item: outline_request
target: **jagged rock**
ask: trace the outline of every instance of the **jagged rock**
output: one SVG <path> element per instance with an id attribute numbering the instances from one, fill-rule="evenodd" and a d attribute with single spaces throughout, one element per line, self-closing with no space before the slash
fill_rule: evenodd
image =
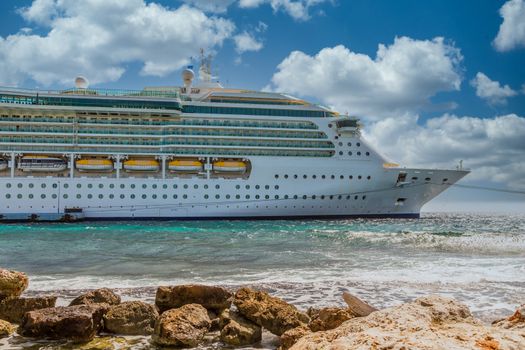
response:
<path id="1" fill-rule="evenodd" d="M 507 318 L 493 322 L 493 326 L 507 329 L 512 329 L 521 330 L 525 331 L 525 303 L 516 310 L 514 314 Z M 525 333 L 523 333 L 523 334 L 525 338 Z"/>
<path id="2" fill-rule="evenodd" d="M 0 301 L 0 319 L 2 319 L 14 323 L 20 323 L 24 314 L 27 312 L 47 308 L 54 307 L 56 302 L 57 297 L 53 296 L 46 297 L 24 298 L 10 297 Z"/>
<path id="3" fill-rule="evenodd" d="M 267 292 L 257 291 L 247 288 L 240 288 L 235 295 L 234 304 L 242 315 L 260 326 L 265 328 L 274 334 L 279 336 L 288 330 L 299 326 L 308 324 L 309 318 L 306 314 L 302 313 L 294 306 L 287 303 L 279 298 L 270 296 Z"/>
<path id="4" fill-rule="evenodd" d="M 8 322 L 3 320 L 0 320 L 0 338 L 7 337 L 11 335 L 11 334 L 15 332 L 15 326 Z"/>
<path id="5" fill-rule="evenodd" d="M 324 331 L 336 328 L 344 322 L 354 317 L 354 316 L 349 310 L 341 308 L 333 307 L 328 307 L 315 310 L 309 310 L 308 316 L 312 319 L 308 325 L 311 330 L 315 332 L 320 331 Z"/>
<path id="6" fill-rule="evenodd" d="M 262 330 L 260 326 L 248 320 L 237 312 L 225 310 L 221 313 L 219 323 L 221 327 L 220 338 L 224 343 L 235 346 L 243 346 L 253 344 L 262 340 Z"/>
<path id="7" fill-rule="evenodd" d="M 293 346 L 297 341 L 308 334 L 312 333 L 309 327 L 305 326 L 300 326 L 289 330 L 283 333 L 280 338 L 281 346 L 280 344 L 279 350 L 287 350 Z"/>
<path id="8" fill-rule="evenodd" d="M 356 317 L 362 317 L 367 316 L 371 313 L 379 310 L 372 306 L 353 295 L 345 291 L 343 294 L 343 298 L 345 302 L 348 306 L 348 310 Z"/>
<path id="9" fill-rule="evenodd" d="M 65 307 L 58 307 L 42 309 L 28 312 L 24 315 L 18 332 L 23 336 L 50 339 L 64 339 L 71 340 L 75 342 L 86 342 L 91 341 L 99 330 L 101 330 L 103 323 L 103 316 L 109 309 L 109 305 L 105 304 L 94 304 L 90 305 L 81 305 Z"/>
<path id="10" fill-rule="evenodd" d="M 417 299 L 410 303 L 374 312 L 365 317 L 357 317 L 349 320 L 333 330 L 313 333 L 302 338 L 290 349 L 295 350 L 350 349 L 461 349 L 521 349 L 525 347 L 525 337 L 514 331 L 485 326 L 473 318 L 466 306 L 452 299 L 439 296 L 430 296 Z"/>
<path id="11" fill-rule="evenodd" d="M 163 313 L 157 321 L 155 326 L 155 330 L 152 339 L 158 345 L 164 346 L 187 347 L 193 347 L 198 345 L 210 328 L 211 322 L 206 310 L 203 306 L 196 304 L 188 304 L 176 309 L 171 309 Z"/>
<path id="12" fill-rule="evenodd" d="M 116 305 L 120 304 L 121 300 L 120 296 L 116 294 L 111 290 L 107 288 L 103 288 L 99 289 L 93 290 L 79 296 L 72 301 L 71 300 L 70 306 L 95 304 L 104 303 L 110 305 Z"/>
<path id="13" fill-rule="evenodd" d="M 159 316 L 159 314 L 155 306 L 141 301 L 129 301 L 110 307 L 109 311 L 104 316 L 104 322 L 105 330 L 112 333 L 127 335 L 149 335 L 153 334 L 155 324 Z"/>
<path id="14" fill-rule="evenodd" d="M 157 289 L 155 302 L 161 313 L 167 310 L 180 307 L 187 304 L 199 304 L 209 310 L 219 313 L 223 310 L 230 308 L 232 295 L 230 292 L 223 288 L 214 286 L 198 285 L 180 285 L 176 286 L 162 286 Z"/>
<path id="15" fill-rule="evenodd" d="M 27 275 L 24 273 L 0 268 L 0 300 L 9 297 L 16 297 L 20 296 L 25 289 L 27 289 L 29 282 Z"/>

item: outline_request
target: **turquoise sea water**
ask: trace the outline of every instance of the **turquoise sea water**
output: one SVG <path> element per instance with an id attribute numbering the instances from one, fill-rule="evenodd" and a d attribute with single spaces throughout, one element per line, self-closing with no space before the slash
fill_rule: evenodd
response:
<path id="1" fill-rule="evenodd" d="M 125 299 L 152 299 L 157 285 L 185 283 L 203 283 L 233 286 L 249 284 L 264 288 L 302 307 L 328 305 L 342 305 L 341 292 L 346 289 L 380 307 L 391 306 L 421 295 L 437 293 L 453 296 L 467 303 L 477 315 L 487 320 L 510 313 L 518 305 L 525 302 L 525 216 L 458 214 L 425 214 L 418 220 L 249 221 L 155 221 L 89 222 L 70 224 L 0 224 L 0 266 L 27 272 L 31 279 L 28 295 L 56 293 L 60 295 L 59 303 L 65 303 L 82 290 L 105 286 L 119 289 Z"/>

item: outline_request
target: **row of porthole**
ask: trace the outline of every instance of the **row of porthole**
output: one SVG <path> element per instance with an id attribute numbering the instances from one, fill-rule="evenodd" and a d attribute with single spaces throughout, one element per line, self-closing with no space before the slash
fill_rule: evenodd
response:
<path id="1" fill-rule="evenodd" d="M 352 145 L 351 141 L 350 143 L 349 141 L 347 144 L 348 147 L 351 147 Z M 360 142 L 357 142 L 356 145 L 358 147 L 362 146 L 361 145 Z M 339 146 L 343 146 L 343 142 L 339 142 L 339 144 L 338 142 Z"/>
<path id="2" fill-rule="evenodd" d="M 325 175 L 320 175 L 321 179 L 326 179 L 329 178 Z M 313 174 L 315 175 L 311 175 L 312 179 L 317 179 L 318 175 Z M 355 176 L 349 174 L 348 179 L 352 180 Z M 282 177 L 288 180 L 289 176 L 290 175 L 286 174 Z M 335 179 L 337 175 L 332 175 L 331 174 L 330 179 Z M 280 176 L 279 174 L 275 174 L 274 176 L 277 180 Z M 362 175 L 358 175 L 356 179 L 362 179 L 363 177 Z M 307 179 L 308 175 L 305 174 L 301 177 L 303 177 L 303 179 Z M 341 179 L 345 179 L 345 175 L 340 175 L 339 178 Z M 298 176 L 296 173 L 294 176 L 293 174 L 293 178 L 297 180 Z M 369 174 L 366 178 L 367 180 L 371 180 L 371 176 Z"/>
<path id="3" fill-rule="evenodd" d="M 107 186 L 111 189 L 115 188 L 115 184 L 110 184 Z M 147 189 L 149 185 L 145 184 L 141 184 L 143 189 Z M 156 189 L 159 187 L 155 184 L 151 185 L 151 189 Z M 185 184 L 182 186 L 185 190 L 189 188 L 189 184 Z M 101 183 L 97 185 L 100 189 L 104 188 L 104 184 Z M 17 185 L 18 189 L 23 187 L 23 183 L 18 183 Z M 118 186 L 123 190 L 126 186 L 125 184 L 121 184 Z M 194 190 L 199 188 L 199 184 L 194 184 L 193 186 Z M 32 183 L 28 184 L 28 188 L 33 188 L 35 184 Z M 63 188 L 70 188 L 68 183 L 63 184 Z M 7 183 L 6 185 L 7 189 L 12 187 L 11 183 Z M 254 185 L 255 189 L 260 189 L 262 185 Z M 45 183 L 41 183 L 41 188 L 45 188 L 47 187 Z M 79 183 L 75 186 L 78 188 L 82 188 L 82 184 Z M 129 186 L 133 190 L 136 186 L 134 183 Z M 163 189 L 167 189 L 168 185 L 165 184 L 161 186 Z M 208 189 L 209 185 L 206 184 L 202 186 L 204 189 Z M 86 188 L 93 188 L 93 184 L 88 184 Z M 174 184 L 173 186 L 174 190 L 178 188 L 178 184 Z M 53 189 L 58 187 L 56 183 L 52 184 Z M 266 189 L 270 189 L 270 185 L 265 185 L 264 188 Z M 220 189 L 220 185 L 215 185 L 215 189 Z M 250 185 L 245 185 L 245 189 L 250 189 Z M 275 185 L 273 189 L 279 189 L 279 185 Z M 236 185 L 236 189 L 240 189 L 241 185 Z"/>
<path id="4" fill-rule="evenodd" d="M 343 195 L 333 196 L 335 195 L 326 196 L 321 194 L 318 198 L 322 200 L 327 199 L 333 200 L 334 199 L 342 200 L 344 197 Z M 282 199 L 299 199 L 298 195 L 291 196 L 285 195 Z M 108 194 L 109 199 L 113 199 L 115 198 L 114 194 Z M 20 194 L 16 194 L 18 199 L 22 199 L 24 195 Z M 29 199 L 33 199 L 35 195 L 31 194 L 27 194 Z M 11 194 L 8 193 L 4 196 L 8 199 L 11 199 Z M 141 198 L 146 200 L 148 196 L 142 193 Z M 63 196 L 64 200 L 69 198 L 69 194 L 64 194 Z M 77 194 L 76 196 L 77 200 L 82 198 L 82 194 Z M 86 198 L 90 199 L 94 198 L 92 194 L 88 194 Z M 99 200 L 104 198 L 104 194 L 99 194 L 98 196 Z M 137 195 L 131 194 L 129 199 L 135 199 Z M 41 194 L 40 198 L 45 199 L 47 194 Z M 157 199 L 157 195 L 154 194 L 150 196 L 153 199 Z M 273 197 L 277 200 L 281 198 L 278 194 Z M 51 198 L 56 199 L 57 195 L 52 193 Z M 169 197 L 165 194 L 161 197 L 166 200 Z M 241 195 L 236 195 L 234 199 L 241 199 Z M 270 195 L 265 195 L 263 199 L 270 199 Z M 309 197 L 303 194 L 302 199 L 306 200 Z M 183 199 L 187 199 L 189 195 L 185 194 L 182 197 Z M 224 197 L 227 199 L 233 198 L 228 194 Z M 121 199 L 125 199 L 126 195 L 122 194 L 120 196 Z M 249 195 L 245 195 L 245 199 L 249 199 L 252 197 Z M 262 197 L 259 195 L 255 195 L 255 199 L 259 199 Z M 209 195 L 205 194 L 204 197 L 206 199 L 210 199 Z M 174 194 L 172 199 L 177 199 L 178 195 Z M 215 195 L 215 199 L 220 199 L 220 195 Z M 314 195 L 310 198 L 314 200 L 318 197 Z M 347 195 L 345 199 L 351 199 L 351 195 Z M 362 195 L 362 200 L 366 200 L 366 195 Z M 359 199 L 359 196 L 355 195 L 354 198 L 355 200 Z"/>
<path id="5" fill-rule="evenodd" d="M 354 155 L 353 154 L 352 151 L 349 151 L 348 154 L 350 156 Z M 361 152 L 359 151 L 355 154 L 357 154 L 357 156 L 361 156 Z M 344 153 L 343 151 L 339 151 L 339 155 L 343 155 Z M 370 156 L 370 152 L 366 152 L 366 154 L 365 152 L 366 156 Z"/>

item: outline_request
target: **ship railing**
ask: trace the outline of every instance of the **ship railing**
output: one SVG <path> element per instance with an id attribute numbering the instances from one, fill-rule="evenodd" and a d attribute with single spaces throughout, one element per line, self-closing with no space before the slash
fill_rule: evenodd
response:
<path id="1" fill-rule="evenodd" d="M 114 89 L 92 88 L 82 89 L 76 88 L 61 90 L 50 90 L 30 89 L 7 87 L 0 86 L 0 93 L 19 94 L 26 94 L 35 95 L 39 94 L 48 95 L 72 95 L 95 96 L 122 97 L 147 97 L 170 98 L 175 98 L 180 99 L 180 95 L 178 91 L 170 90 L 144 90 L 122 89 Z"/>

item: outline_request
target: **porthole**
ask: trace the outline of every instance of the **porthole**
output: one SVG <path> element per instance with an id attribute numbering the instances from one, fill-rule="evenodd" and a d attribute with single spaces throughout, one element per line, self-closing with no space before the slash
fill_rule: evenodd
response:
<path id="1" fill-rule="evenodd" d="M 344 175 L 340 175 L 340 179 L 344 179 Z"/>
<path id="2" fill-rule="evenodd" d="M 362 198 L 364 201 L 366 199 L 366 195 L 363 195 Z"/>
<path id="3" fill-rule="evenodd" d="M 279 177 L 279 175 L 277 174 L 274 176 L 277 180 Z"/>
<path id="4" fill-rule="evenodd" d="M 34 195 L 33 194 L 29 194 L 28 197 L 29 199 L 33 199 Z"/>
<path id="5" fill-rule="evenodd" d="M 52 187 L 56 189 L 58 186 L 55 182 L 54 184 L 53 182 Z"/>
<path id="6" fill-rule="evenodd" d="M 121 199 L 124 199 L 125 197 L 124 193 L 123 195 L 122 193 L 120 196 Z"/>
<path id="7" fill-rule="evenodd" d="M 123 189 L 125 188 L 125 185 L 124 184 L 120 184 L 120 188 Z"/>
<path id="8" fill-rule="evenodd" d="M 260 189 L 260 185 L 256 185 L 255 187 L 256 189 Z"/>
<path id="9" fill-rule="evenodd" d="M 81 194 L 77 194 L 76 197 L 77 199 L 81 199 Z M 121 198 L 123 198 L 123 195 L 121 195 Z"/>
<path id="10" fill-rule="evenodd" d="M 286 174 L 284 176 L 285 179 L 288 179 L 289 176 Z"/>
<path id="11" fill-rule="evenodd" d="M 98 187 L 101 189 L 105 186 L 101 183 L 101 185 L 100 183 Z"/>
<path id="12" fill-rule="evenodd" d="M 250 189 L 250 185 L 246 185 L 245 187 L 248 191 Z"/>
<path id="13" fill-rule="evenodd" d="M 22 197 L 22 194 L 18 194 L 17 197 L 19 199 L 23 198 Z"/>
<path id="14" fill-rule="evenodd" d="M 88 184 L 88 188 L 92 189 L 91 188 L 94 186 L 92 184 Z"/>
<path id="15" fill-rule="evenodd" d="M 335 175 L 331 175 L 331 179 L 335 179 Z"/>
<path id="16" fill-rule="evenodd" d="M 68 194 L 64 194 L 63 197 L 65 199 L 69 198 L 68 197 Z"/>
<path id="17" fill-rule="evenodd" d="M 81 188 L 83 186 L 79 183 L 77 183 L 76 187 L 79 188 Z M 123 186 L 122 184 L 121 186 Z"/>
<path id="18" fill-rule="evenodd" d="M 275 197 L 275 199 L 279 199 L 279 195 L 275 195 L 274 199 Z"/>
<path id="19" fill-rule="evenodd" d="M 271 187 L 269 185 L 265 185 L 265 189 L 269 190 L 268 189 Z"/>
<path id="20" fill-rule="evenodd" d="M 184 185 L 183 186 L 184 189 L 188 189 L 189 186 L 186 184 Z"/>
<path id="21" fill-rule="evenodd" d="M 130 186 L 133 190 L 136 186 L 135 184 L 131 184 Z"/>
<path id="22" fill-rule="evenodd" d="M 198 189 L 198 185 L 196 183 L 194 186 L 194 189 Z"/>
<path id="23" fill-rule="evenodd" d="M 424 180 L 428 182 L 432 180 L 431 179 L 430 177 L 426 177 L 428 178 L 424 178 L 426 179 Z"/>
<path id="24" fill-rule="evenodd" d="M 52 198 L 55 199 L 57 198 L 57 195 L 56 194 L 52 194 Z"/>
<path id="25" fill-rule="evenodd" d="M 187 199 L 188 198 L 187 194 L 184 194 L 183 197 L 183 199 Z"/>
<path id="26" fill-rule="evenodd" d="M 340 145 L 338 146 L 343 146 L 343 143 L 341 142 L 337 143 Z"/>
<path id="27" fill-rule="evenodd" d="M 41 194 L 41 198 L 44 199 L 46 198 L 46 195 L 45 194 Z"/>
<path id="28" fill-rule="evenodd" d="M 216 189 L 220 189 L 220 185 L 217 184 L 215 187 Z"/>
<path id="29" fill-rule="evenodd" d="M 228 194 L 224 197 L 226 197 L 226 199 L 230 199 L 232 197 Z"/>
<path id="30" fill-rule="evenodd" d="M 368 177 L 367 175 L 367 179 L 370 180 L 371 178 L 370 174 Z"/>
<path id="31" fill-rule="evenodd" d="M 295 194 L 293 198 L 295 199 L 298 199 L 298 196 L 296 195 Z"/>
<path id="32" fill-rule="evenodd" d="M 269 195 L 265 195 L 265 199 L 269 199 L 271 197 Z"/>
<path id="33" fill-rule="evenodd" d="M 350 143 L 349 141 L 347 144 L 348 147 L 351 147 L 352 145 L 351 141 Z"/>
<path id="34" fill-rule="evenodd" d="M 313 195 L 312 198 L 314 201 L 316 199 L 316 195 Z"/>
<path id="35" fill-rule="evenodd" d="M 353 175 L 351 175 L 350 174 L 349 179 L 353 179 Z"/>
<path id="36" fill-rule="evenodd" d="M 339 155 L 343 155 L 343 151 L 339 151 Z"/>
<path id="37" fill-rule="evenodd" d="M 205 194 L 204 197 L 205 199 L 209 199 L 209 195 L 207 194 Z"/>
<path id="38" fill-rule="evenodd" d="M 358 198 L 357 194 L 356 196 L 355 194 L 354 199 L 357 200 Z"/>
<path id="39" fill-rule="evenodd" d="M 88 199 L 92 199 L 93 195 L 92 197 L 92 194 L 88 194 L 87 197 Z"/>
<path id="40" fill-rule="evenodd" d="M 208 189 L 209 186 L 206 184 L 204 185 L 204 189 Z"/>
<path id="41" fill-rule="evenodd" d="M 298 175 L 296 174 L 294 174 L 294 178 L 297 179 L 298 177 Z"/>
<path id="42" fill-rule="evenodd" d="M 348 153 L 349 156 L 352 156 L 352 152 L 350 150 Z"/>
<path id="43" fill-rule="evenodd" d="M 236 199 L 240 199 L 240 195 L 237 194 L 236 197 Z"/>
<path id="44" fill-rule="evenodd" d="M 370 152 L 366 152 L 366 154 L 365 152 L 366 156 L 370 156 Z"/>
<path id="45" fill-rule="evenodd" d="M 46 188 L 46 184 L 44 183 L 42 183 L 41 186 L 41 188 Z M 9 185 L 9 187 L 10 187 L 10 186 Z"/>
<path id="46" fill-rule="evenodd" d="M 356 144 L 357 147 L 360 147 L 361 145 L 358 141 Z"/>
<path id="47" fill-rule="evenodd" d="M 236 185 L 236 187 L 235 185 L 236 189 L 240 189 L 240 185 Z"/>
<path id="48" fill-rule="evenodd" d="M 442 181 L 446 183 L 447 181 L 448 183 L 448 178 L 444 178 Z"/>
<path id="49" fill-rule="evenodd" d="M 34 186 L 33 182 L 32 184 L 31 182 L 28 186 L 30 187 L 28 188 L 33 188 Z"/>
<path id="50" fill-rule="evenodd" d="M 163 184 L 162 188 L 165 189 L 167 189 L 168 185 L 167 187 L 167 184 Z"/>
<path id="51" fill-rule="evenodd" d="M 110 184 L 109 187 L 111 189 L 113 189 L 115 187 L 114 184 Z"/>
<path id="52" fill-rule="evenodd" d="M 324 179 L 326 178 L 326 175 L 322 175 L 321 178 Z"/>
<path id="53" fill-rule="evenodd" d="M 361 152 L 359 150 L 357 153 L 358 156 L 361 156 Z"/>
<path id="54" fill-rule="evenodd" d="M 305 195 L 304 194 L 302 198 L 304 199 L 307 199 L 307 196 Z"/>
<path id="55" fill-rule="evenodd" d="M 155 195 L 154 193 L 152 196 L 152 199 L 156 199 L 157 197 L 156 193 Z"/>
<path id="56" fill-rule="evenodd" d="M 165 199 L 167 199 L 167 195 L 165 194 L 163 194 L 162 198 Z"/>
<path id="57" fill-rule="evenodd" d="M 306 179 L 307 179 L 307 175 L 303 175 L 303 178 Z"/>
<path id="58" fill-rule="evenodd" d="M 220 199 L 220 195 L 217 194 L 215 197 L 216 199 Z"/>
<path id="59" fill-rule="evenodd" d="M 158 188 L 157 187 L 157 184 L 153 184 L 152 187 L 154 189 Z"/>
<path id="60" fill-rule="evenodd" d="M 115 198 L 114 197 L 114 194 L 110 194 L 109 197 L 111 199 Z"/>
<path id="61" fill-rule="evenodd" d="M 64 188 L 67 188 L 65 189 L 69 188 L 69 184 L 65 183 L 67 184 L 64 184 Z"/>
<path id="62" fill-rule="evenodd" d="M 250 199 L 250 195 L 246 195 L 245 198 L 246 199 Z"/>
<path id="63" fill-rule="evenodd" d="M 130 197 L 130 199 L 134 199 L 136 197 L 135 194 L 131 194 Z"/>
<path id="64" fill-rule="evenodd" d="M 7 183 L 6 186 L 7 188 L 11 188 L 11 183 Z"/>
<path id="65" fill-rule="evenodd" d="M 260 199 L 260 195 L 256 195 L 255 197 L 256 199 Z"/>
<path id="66" fill-rule="evenodd" d="M 175 193 L 173 196 L 173 199 L 177 199 L 178 197 L 177 193 L 176 195 Z"/>
<path id="67" fill-rule="evenodd" d="M 320 197 L 321 200 L 324 200 L 325 198 L 324 194 L 323 196 L 322 194 Z"/>
<path id="68" fill-rule="evenodd" d="M 362 179 L 362 176 L 360 175 L 359 174 L 358 179 Z"/>
<path id="69" fill-rule="evenodd" d="M 173 189 L 177 189 L 178 187 L 177 183 L 176 185 L 175 183 L 173 186 Z"/>
<path id="70" fill-rule="evenodd" d="M 23 187 L 22 183 L 18 183 L 17 186 L 18 188 L 22 188 Z"/>
<path id="71" fill-rule="evenodd" d="M 103 199 L 104 195 L 103 197 L 103 194 L 99 194 L 98 197 L 99 199 Z"/>
<path id="72" fill-rule="evenodd" d="M 279 185 L 275 185 L 274 189 L 275 187 L 275 189 L 279 189 Z"/>
<path id="73" fill-rule="evenodd" d="M 318 176 L 314 175 L 312 177 L 313 179 L 317 179 L 315 178 Z"/>

